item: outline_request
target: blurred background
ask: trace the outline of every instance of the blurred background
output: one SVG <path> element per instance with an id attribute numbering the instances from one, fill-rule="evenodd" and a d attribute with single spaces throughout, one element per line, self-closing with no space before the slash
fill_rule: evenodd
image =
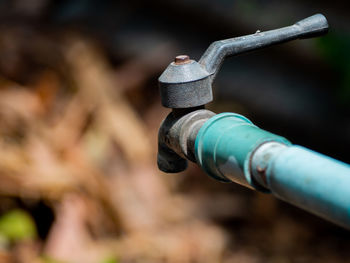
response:
<path id="1" fill-rule="evenodd" d="M 215 112 L 232 111 L 245 115 L 260 127 L 286 137 L 292 141 L 346 162 L 350 162 L 350 19 L 346 0 L 321 1 L 231 0 L 114 1 L 110 0 L 0 0 L 0 262 L 76 263 L 163 262 L 185 263 L 242 262 L 251 263 L 270 262 L 277 263 L 300 262 L 350 262 L 350 236 L 349 232 L 267 195 L 258 193 L 233 184 L 224 184 L 209 178 L 193 164 L 186 172 L 178 174 L 163 174 L 156 168 L 157 133 L 160 122 L 169 112 L 160 105 L 157 78 L 177 54 L 187 54 L 197 61 L 212 41 L 282 27 L 319 12 L 328 18 L 331 29 L 326 37 L 289 43 L 226 60 L 214 86 L 214 102 L 208 107 Z"/>

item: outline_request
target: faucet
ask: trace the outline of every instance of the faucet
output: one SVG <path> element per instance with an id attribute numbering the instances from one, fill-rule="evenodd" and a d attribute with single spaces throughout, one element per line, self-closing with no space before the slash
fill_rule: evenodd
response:
<path id="1" fill-rule="evenodd" d="M 161 124 L 158 135 L 158 150 L 157 163 L 160 170 L 167 173 L 176 173 L 186 170 L 188 160 L 197 163 L 210 177 L 223 182 L 233 182 L 254 190 L 272 194 L 278 198 L 324 218 L 346 228 L 350 229 L 350 165 L 331 158 L 298 145 L 294 145 L 287 139 L 259 128 L 244 116 L 234 113 L 223 113 L 217 114 L 205 109 L 205 105 L 213 100 L 212 85 L 224 60 L 229 57 L 266 47 L 298 39 L 305 39 L 325 35 L 328 31 L 328 21 L 322 14 L 317 14 L 300 21 L 290 26 L 264 32 L 258 31 L 254 34 L 213 42 L 204 53 L 198 62 L 191 59 L 186 55 L 177 56 L 168 66 L 158 79 L 162 105 L 172 110 Z"/>

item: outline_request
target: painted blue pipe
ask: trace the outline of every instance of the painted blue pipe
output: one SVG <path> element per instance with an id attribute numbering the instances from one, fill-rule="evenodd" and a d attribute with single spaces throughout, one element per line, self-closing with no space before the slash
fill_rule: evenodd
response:
<path id="1" fill-rule="evenodd" d="M 204 170 L 208 174 L 218 180 L 238 183 L 253 189 L 273 194 L 278 198 L 315 214 L 342 226 L 350 229 L 350 165 L 344 163 L 302 147 L 293 145 L 286 139 L 258 128 L 246 118 L 240 115 L 232 113 L 223 113 L 215 116 L 206 121 L 199 131 L 195 143 L 195 153 L 197 162 Z"/>

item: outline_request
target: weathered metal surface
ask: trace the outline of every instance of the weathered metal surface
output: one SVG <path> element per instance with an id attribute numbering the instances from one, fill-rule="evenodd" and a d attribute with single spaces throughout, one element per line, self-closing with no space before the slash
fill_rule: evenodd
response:
<path id="1" fill-rule="evenodd" d="M 186 159 L 194 162 L 196 161 L 194 153 L 194 146 L 198 131 L 209 118 L 215 115 L 215 113 L 202 109 L 189 112 L 185 110 L 175 110 L 168 115 L 166 119 L 162 123 L 159 131 L 158 144 L 158 165 L 159 169 L 165 172 L 171 172 L 173 173 L 185 170 L 187 166 Z"/>
<path id="2" fill-rule="evenodd" d="M 177 173 L 183 171 L 187 168 L 187 160 L 183 158 L 176 153 L 165 144 L 163 142 L 159 142 L 158 145 L 157 164 L 159 169 L 164 172 L 169 173 Z"/>
<path id="3" fill-rule="evenodd" d="M 300 38 L 307 38 L 325 34 L 328 30 L 328 23 L 325 17 L 321 13 L 300 21 L 294 25 L 274 30 L 263 32 L 258 31 L 254 34 L 240 37 L 223 40 L 212 43 L 200 59 L 199 63 L 191 59 L 186 55 L 181 55 L 175 58 L 175 62 L 172 62 L 166 69 L 159 78 L 159 83 L 162 105 L 169 108 L 189 108 L 204 105 L 212 101 L 212 83 L 225 58 L 269 46 L 282 43 Z"/>
<path id="4" fill-rule="evenodd" d="M 199 63 L 193 60 L 191 60 L 185 63 L 172 62 L 166 69 L 159 78 L 159 83 L 162 105 L 169 108 L 189 108 L 204 105 L 212 101 L 212 90 L 209 75 L 202 67 Z"/>
<path id="5" fill-rule="evenodd" d="M 318 36 L 327 33 L 328 29 L 328 23 L 325 17 L 319 13 L 315 15 L 300 21 L 293 25 L 279 29 L 262 32 L 258 31 L 254 34 L 213 42 L 202 56 L 199 62 L 214 79 L 223 62 L 226 57 L 234 56 L 258 49 L 298 39 L 303 39 Z"/>

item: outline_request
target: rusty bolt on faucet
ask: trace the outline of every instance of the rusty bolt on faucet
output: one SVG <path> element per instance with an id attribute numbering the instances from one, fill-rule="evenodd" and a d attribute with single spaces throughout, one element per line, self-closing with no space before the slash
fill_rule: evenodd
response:
<path id="1" fill-rule="evenodd" d="M 179 55 L 177 56 L 176 56 L 174 61 L 176 65 L 181 65 L 189 63 L 191 61 L 189 56 L 187 55 Z"/>

